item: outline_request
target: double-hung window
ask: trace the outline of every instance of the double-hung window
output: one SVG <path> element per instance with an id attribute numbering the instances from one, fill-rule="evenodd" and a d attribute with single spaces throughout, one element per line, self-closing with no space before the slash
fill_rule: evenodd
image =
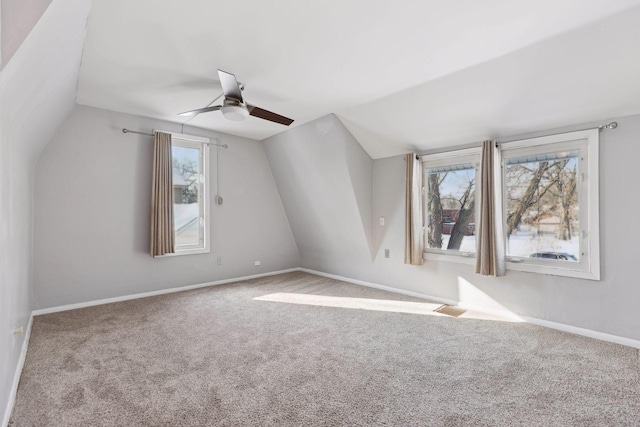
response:
<path id="1" fill-rule="evenodd" d="M 502 181 L 503 229 L 508 269 L 594 279 L 599 280 L 598 155 L 599 130 L 595 129 L 509 142 L 501 145 L 502 165 Z"/>
<path id="2" fill-rule="evenodd" d="M 203 138 L 180 134 L 172 134 L 173 189 L 173 202 L 176 255 L 210 253 L 209 234 L 209 217 L 208 194 L 209 172 L 208 138 Z"/>
<path id="3" fill-rule="evenodd" d="M 423 171 L 424 207 L 424 217 L 425 231 L 424 236 L 425 258 L 432 259 L 462 260 L 470 258 L 469 262 L 474 262 L 476 251 L 476 221 L 478 217 L 479 189 L 476 181 L 479 176 L 479 168 L 481 152 L 480 148 L 473 148 L 422 156 Z"/>

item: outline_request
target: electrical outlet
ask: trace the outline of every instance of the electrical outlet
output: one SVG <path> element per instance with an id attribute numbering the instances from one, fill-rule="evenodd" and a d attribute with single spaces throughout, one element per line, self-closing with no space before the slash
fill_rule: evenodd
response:
<path id="1" fill-rule="evenodd" d="M 382 215 L 379 219 L 379 222 L 380 226 L 385 226 L 385 219 Z"/>
<path id="2" fill-rule="evenodd" d="M 385 258 L 390 258 L 390 251 L 389 249 L 385 249 Z"/>
<path id="3" fill-rule="evenodd" d="M 254 266 L 261 266 L 261 261 L 254 261 Z"/>
<path id="4" fill-rule="evenodd" d="M 218 256 L 217 259 L 217 265 L 221 265 L 223 264 L 223 260 L 221 256 Z"/>

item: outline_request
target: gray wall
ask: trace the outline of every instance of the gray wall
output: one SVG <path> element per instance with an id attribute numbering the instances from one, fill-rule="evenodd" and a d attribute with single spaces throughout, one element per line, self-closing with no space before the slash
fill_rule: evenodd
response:
<path id="1" fill-rule="evenodd" d="M 265 149 L 294 233 L 303 266 L 317 265 L 334 267 L 343 263 L 370 264 L 374 253 L 372 226 L 372 199 L 373 161 L 334 115 L 328 115 L 265 140 Z"/>
<path id="2" fill-rule="evenodd" d="M 57 2 L 46 11 L 31 34 L 0 74 L 0 330 L 0 417 L 8 421 L 11 388 L 18 365 L 25 334 L 14 335 L 12 331 L 21 326 L 26 330 L 33 305 L 32 266 L 32 246 L 33 230 L 32 225 L 34 168 L 38 155 L 73 107 L 85 29 L 90 6 L 87 1 Z"/>
<path id="3" fill-rule="evenodd" d="M 210 254 L 154 258 L 148 256 L 150 195 L 153 145 L 152 137 L 122 133 L 122 128 L 151 132 L 152 128 L 180 132 L 180 125 L 77 105 L 43 152 L 37 165 L 35 182 L 34 241 L 35 306 L 42 308 L 133 294 L 279 270 L 299 266 L 298 251 L 261 142 L 185 126 L 184 133 L 215 138 L 221 143 L 230 145 L 227 150 L 211 147 L 211 196 L 216 195 L 216 179 L 225 204 L 217 207 L 210 196 L 212 250 Z M 215 263 L 218 256 L 223 258 L 222 266 Z M 257 259 L 263 263 L 258 268 L 252 264 Z"/>
<path id="4" fill-rule="evenodd" d="M 640 318 L 637 314 L 637 304 L 640 299 L 640 281 L 636 266 L 640 233 L 635 216 L 640 210 L 640 199 L 637 188 L 637 160 L 640 156 L 640 115 L 618 119 L 619 128 L 601 133 L 600 166 L 601 207 L 600 211 L 602 281 L 594 281 L 510 271 L 505 278 L 493 278 L 476 275 L 473 266 L 449 262 L 428 261 L 422 266 L 404 266 L 404 162 L 401 156 L 373 161 L 373 260 L 362 255 L 365 239 L 359 232 L 370 225 L 366 222 L 356 223 L 358 219 L 356 191 L 351 182 L 352 175 L 359 175 L 363 184 L 368 170 L 351 162 L 333 146 L 358 144 L 343 126 L 333 126 L 328 134 L 320 124 L 335 121 L 330 116 L 265 140 L 265 148 L 288 214 L 292 221 L 294 234 L 300 248 L 302 267 L 452 300 L 486 309 L 500 309 L 523 315 L 640 340 Z M 357 250 L 343 250 L 333 253 L 336 247 L 357 245 Z M 385 216 L 386 226 L 380 227 L 377 221 L 380 216 Z M 384 248 L 390 249 L 390 258 L 384 259 Z M 574 126 L 556 131 L 574 130 L 584 126 Z M 346 222 L 350 231 L 339 228 Z"/>

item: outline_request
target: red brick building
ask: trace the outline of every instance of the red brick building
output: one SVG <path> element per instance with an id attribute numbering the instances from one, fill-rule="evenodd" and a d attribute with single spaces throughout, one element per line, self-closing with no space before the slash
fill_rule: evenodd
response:
<path id="1" fill-rule="evenodd" d="M 450 235 L 452 231 L 454 226 L 458 219 L 460 211 L 459 209 L 443 209 L 443 234 Z M 465 231 L 465 235 L 475 235 L 475 212 L 471 218 L 466 230 Z"/>

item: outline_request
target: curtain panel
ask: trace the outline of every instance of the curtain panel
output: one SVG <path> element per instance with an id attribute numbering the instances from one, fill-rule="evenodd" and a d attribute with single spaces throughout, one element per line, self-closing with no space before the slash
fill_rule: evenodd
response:
<path id="1" fill-rule="evenodd" d="M 501 182 L 499 151 L 494 141 L 484 141 L 482 148 L 480 187 L 480 212 L 477 232 L 478 242 L 478 251 L 476 261 L 476 273 L 483 275 L 500 276 L 505 275 L 505 257 L 504 244 L 498 232 L 502 226 L 502 212 L 500 204 L 501 198 L 501 187 L 497 184 Z"/>
<path id="2" fill-rule="evenodd" d="M 154 132 L 154 146 L 153 169 L 150 226 L 151 230 L 150 237 L 150 255 L 155 257 L 175 252 L 175 240 L 173 206 L 173 188 L 172 139 L 171 134 L 160 132 Z"/>
<path id="3" fill-rule="evenodd" d="M 418 265 L 423 265 L 424 235 L 423 223 L 422 170 L 422 166 L 416 155 L 412 153 L 405 156 L 406 166 L 406 187 L 405 210 L 405 264 Z"/>

